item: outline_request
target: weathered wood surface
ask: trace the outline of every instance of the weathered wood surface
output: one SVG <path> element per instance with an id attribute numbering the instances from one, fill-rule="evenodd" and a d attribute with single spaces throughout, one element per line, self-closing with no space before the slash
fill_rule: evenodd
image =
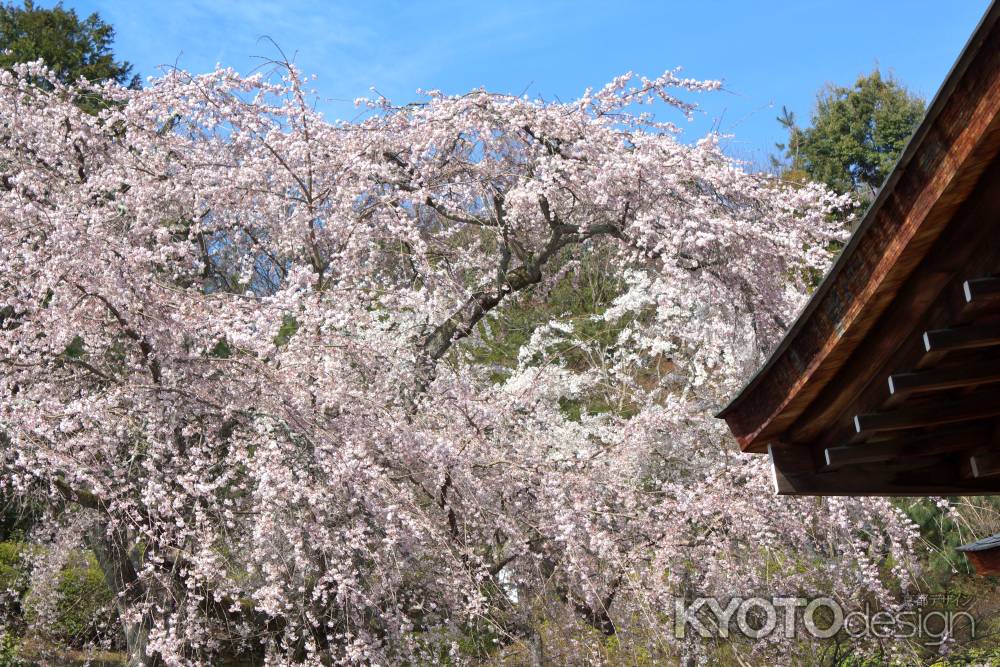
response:
<path id="1" fill-rule="evenodd" d="M 936 270 L 919 272 L 919 281 L 910 279 L 962 208 L 969 214 L 968 199 L 1000 150 L 1000 31 L 996 28 L 1000 8 L 992 8 L 933 105 L 926 119 L 853 239 L 797 324 L 759 375 L 722 413 L 745 451 L 763 451 L 769 441 L 786 437 L 789 426 L 796 425 L 793 441 L 811 441 L 849 409 L 845 402 L 862 391 L 872 378 L 856 378 L 842 372 L 847 364 L 876 369 L 903 344 L 897 332 L 914 329 L 928 308 L 964 267 L 958 253 Z M 884 330 L 882 316 L 891 308 L 895 313 L 895 338 L 873 335 L 876 329 Z M 990 218 L 1000 219 L 1000 202 L 995 202 L 980 211 L 979 228 Z M 831 405 L 826 387 L 836 381 Z M 967 238 L 963 246 L 974 245 Z"/>
<path id="2" fill-rule="evenodd" d="M 898 436 L 887 440 L 826 448 L 824 452 L 825 469 L 830 470 L 845 466 L 869 463 L 878 463 L 903 458 L 918 458 L 955 452 L 968 451 L 978 448 L 989 442 L 990 429 L 979 427 L 933 433 L 921 436 Z"/>

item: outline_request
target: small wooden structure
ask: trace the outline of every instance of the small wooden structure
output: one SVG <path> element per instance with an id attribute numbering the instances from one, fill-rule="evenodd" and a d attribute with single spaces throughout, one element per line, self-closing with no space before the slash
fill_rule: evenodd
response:
<path id="1" fill-rule="evenodd" d="M 956 548 L 959 552 L 964 552 L 977 573 L 981 575 L 1000 575 L 1000 534 L 996 534 L 973 543 Z"/>
<path id="2" fill-rule="evenodd" d="M 929 108 L 928 113 L 851 239 L 793 327 L 757 375 L 721 413 L 744 451 L 770 453 L 777 493 L 797 495 L 975 495 L 1000 493 L 1000 21 L 1000 8 L 992 4 Z"/>

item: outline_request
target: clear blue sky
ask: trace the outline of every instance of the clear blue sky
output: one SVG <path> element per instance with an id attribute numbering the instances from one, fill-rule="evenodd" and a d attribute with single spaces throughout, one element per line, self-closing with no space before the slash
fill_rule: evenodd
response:
<path id="1" fill-rule="evenodd" d="M 680 64 L 688 76 L 723 79 L 727 91 L 699 97 L 703 112 L 684 131 L 691 141 L 714 127 L 736 136 L 727 144 L 731 154 L 763 163 L 783 134 L 774 118 L 785 104 L 804 121 L 811 111 L 816 92 L 825 82 L 846 83 L 877 65 L 894 73 L 907 86 L 930 100 L 988 5 L 987 0 L 841 0 L 735 1 L 705 0 L 644 2 L 574 0 L 454 1 L 294 0 L 178 0 L 174 2 L 131 0 L 63 0 L 82 15 L 96 10 L 117 29 L 116 53 L 134 63 L 143 76 L 156 74 L 158 65 L 175 63 L 190 71 L 206 71 L 218 63 L 246 72 L 260 64 L 254 56 L 276 56 L 275 48 L 259 37 L 271 36 L 308 73 L 316 74 L 322 109 L 332 118 L 353 117 L 352 99 L 368 94 L 370 85 L 397 102 L 413 100 L 417 87 L 457 93 L 481 86 L 498 91 L 572 100 L 588 86 L 600 86 L 615 75 L 631 70 L 651 77 Z"/>

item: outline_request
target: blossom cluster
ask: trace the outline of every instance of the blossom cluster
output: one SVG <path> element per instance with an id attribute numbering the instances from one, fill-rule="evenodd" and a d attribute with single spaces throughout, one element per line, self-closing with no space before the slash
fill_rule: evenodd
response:
<path id="1" fill-rule="evenodd" d="M 311 94 L 293 67 L 272 76 L 172 71 L 142 90 L 49 81 L 40 62 L 0 75 L 0 418 L 2 492 L 46 505 L 46 530 L 63 527 L 95 551 L 115 595 L 129 650 L 142 662 L 156 657 L 167 665 L 211 664 L 220 654 L 251 653 L 270 665 L 463 661 L 531 646 L 541 627 L 558 628 L 586 654 L 591 634 L 617 635 L 623 649 L 658 655 L 701 655 L 709 648 L 673 639 L 667 612 L 676 595 L 794 591 L 877 598 L 887 606 L 909 581 L 914 529 L 886 501 L 788 500 L 771 497 L 762 460 L 738 454 L 712 413 L 745 379 L 802 305 L 811 276 L 825 267 L 849 202 L 816 185 L 791 185 L 748 172 L 724 155 L 714 137 L 685 144 L 673 126 L 632 110 L 641 105 L 691 112 L 682 95 L 719 87 L 669 74 L 650 80 L 627 75 L 573 103 L 549 102 L 476 91 L 400 107 L 375 99 L 356 122 L 329 122 L 313 109 Z M 483 348 L 510 334 L 504 325 L 513 308 L 542 308 L 562 284 L 581 291 L 596 262 L 615 292 L 586 313 L 552 312 L 502 362 L 484 361 Z M 103 100 L 96 115 L 78 108 L 81 95 Z M 777 645 L 742 647 L 749 652 L 788 650 Z"/>

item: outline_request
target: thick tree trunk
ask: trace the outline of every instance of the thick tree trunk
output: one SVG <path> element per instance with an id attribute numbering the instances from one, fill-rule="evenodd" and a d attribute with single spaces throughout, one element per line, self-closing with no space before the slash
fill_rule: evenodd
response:
<path id="1" fill-rule="evenodd" d="M 138 622 L 127 622 L 127 609 L 143 596 L 143 588 L 129 555 L 131 549 L 121 533 L 113 532 L 109 535 L 103 526 L 98 526 L 90 531 L 87 537 L 88 545 L 94 553 L 108 585 L 115 598 L 126 641 L 128 667 L 159 667 L 162 663 L 158 657 L 147 654 L 148 639 L 150 624 L 148 615 L 144 614 Z"/>
<path id="2" fill-rule="evenodd" d="M 532 633 L 527 642 L 530 653 L 530 661 L 531 667 L 545 667 L 546 664 L 542 639 L 537 630 Z"/>

